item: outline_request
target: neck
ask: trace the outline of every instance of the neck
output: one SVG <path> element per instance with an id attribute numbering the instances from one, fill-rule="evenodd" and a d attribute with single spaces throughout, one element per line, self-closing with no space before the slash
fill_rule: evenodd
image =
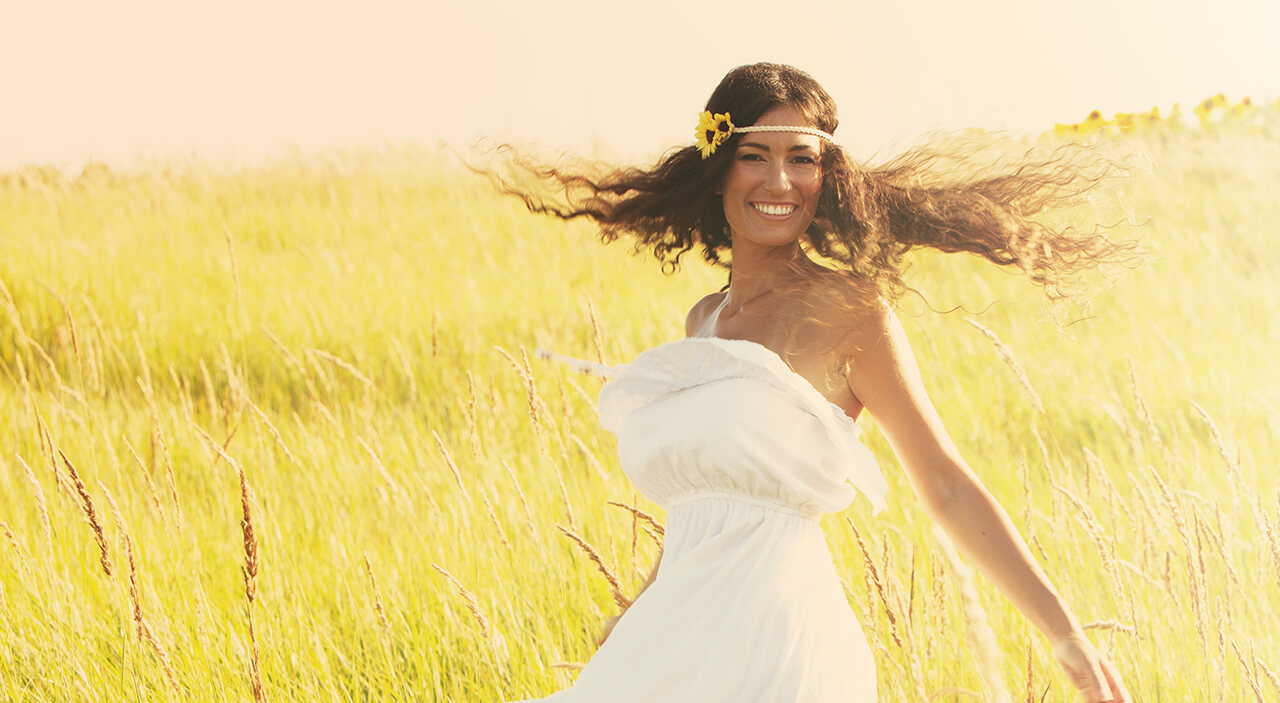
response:
<path id="1" fill-rule="evenodd" d="M 797 242 L 777 247 L 770 247 L 748 242 L 735 242 L 732 246 L 732 272 L 729 290 L 724 303 L 722 317 L 730 317 L 741 311 L 743 307 L 755 300 L 795 281 L 802 271 L 796 268 L 808 264 L 809 260 Z"/>

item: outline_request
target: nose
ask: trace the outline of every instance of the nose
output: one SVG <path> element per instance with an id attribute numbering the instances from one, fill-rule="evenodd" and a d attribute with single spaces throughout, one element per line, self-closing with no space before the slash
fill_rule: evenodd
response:
<path id="1" fill-rule="evenodd" d="M 779 161 L 774 161 L 769 165 L 764 186 L 766 190 L 772 193 L 784 193 L 790 190 L 791 184 L 790 179 L 785 168 L 785 162 Z"/>

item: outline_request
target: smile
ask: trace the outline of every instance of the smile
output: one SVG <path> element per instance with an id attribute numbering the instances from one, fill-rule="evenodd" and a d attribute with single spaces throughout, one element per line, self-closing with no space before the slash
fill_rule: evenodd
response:
<path id="1" fill-rule="evenodd" d="M 772 216 L 787 216 L 797 209 L 797 206 L 793 204 L 777 204 L 751 203 L 752 208 L 765 215 Z"/>

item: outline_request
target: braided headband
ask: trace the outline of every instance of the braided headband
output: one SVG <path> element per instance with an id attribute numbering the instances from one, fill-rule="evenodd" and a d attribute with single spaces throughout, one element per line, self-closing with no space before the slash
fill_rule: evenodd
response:
<path id="1" fill-rule="evenodd" d="M 699 123 L 695 131 L 696 145 L 704 159 L 715 153 L 716 149 L 734 133 L 773 132 L 789 132 L 806 134 L 819 137 L 834 144 L 834 138 L 830 133 L 813 128 L 800 126 L 758 126 L 736 127 L 731 121 L 729 113 L 714 113 L 705 111 L 700 114 Z"/>

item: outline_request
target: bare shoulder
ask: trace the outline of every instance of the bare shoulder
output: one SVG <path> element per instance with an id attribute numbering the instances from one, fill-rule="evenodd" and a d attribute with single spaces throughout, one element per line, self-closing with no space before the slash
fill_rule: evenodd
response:
<path id="1" fill-rule="evenodd" d="M 720 291 L 705 296 L 695 303 L 688 313 L 686 319 L 686 336 L 695 336 L 706 321 L 713 310 L 723 302 L 726 292 Z"/>

